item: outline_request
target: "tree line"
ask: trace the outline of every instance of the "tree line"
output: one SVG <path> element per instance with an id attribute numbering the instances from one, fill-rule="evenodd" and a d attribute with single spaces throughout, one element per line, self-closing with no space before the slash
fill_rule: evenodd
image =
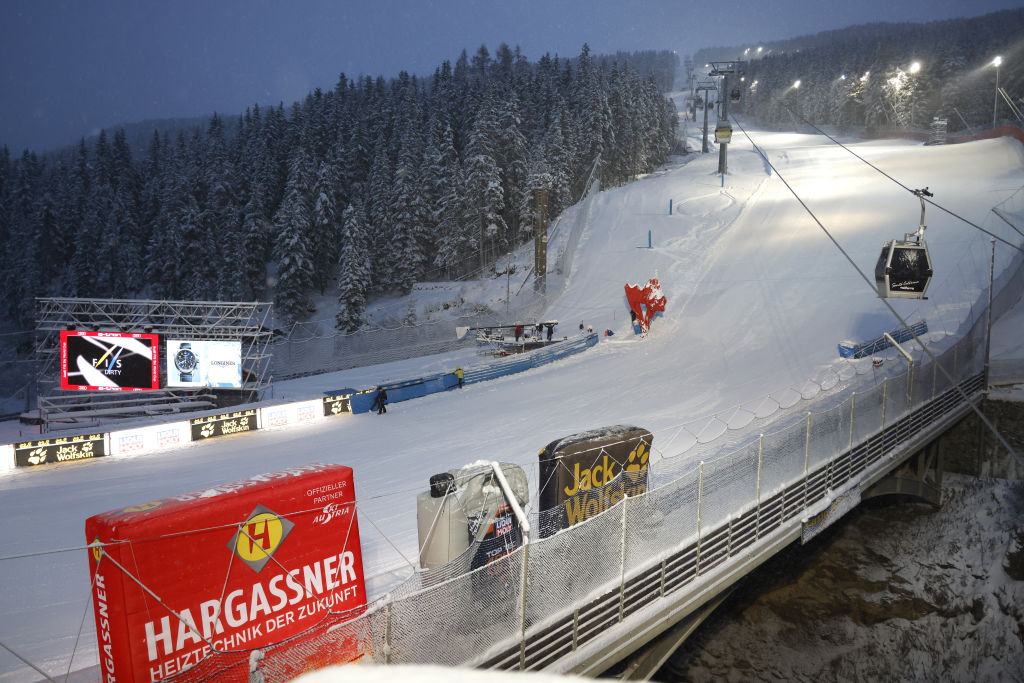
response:
<path id="1" fill-rule="evenodd" d="M 50 155 L 0 153 L 0 289 L 0 315 L 21 328 L 31 324 L 36 296 L 57 296 L 250 301 L 273 297 L 279 320 L 294 321 L 309 315 L 315 294 L 336 293 L 339 301 L 338 329 L 350 331 L 360 327 L 368 295 L 409 291 L 417 280 L 459 278 L 488 268 L 500 255 L 532 238 L 534 223 L 533 190 L 547 188 L 551 219 L 579 198 L 594 159 L 600 156 L 603 185 L 621 184 L 664 163 L 674 146 L 677 113 L 662 91 L 673 82 L 678 61 L 673 53 L 645 52 L 601 58 L 593 56 L 586 44 L 573 60 L 545 55 L 534 63 L 503 43 L 492 56 L 486 46 L 439 66 L 428 79 L 401 72 L 396 79 L 340 76 L 333 90 L 316 90 L 291 106 L 253 107 L 229 121 L 215 113 L 204 126 L 172 135 L 155 130 L 145 150 L 132 149 L 123 128 Z"/>
<path id="2" fill-rule="evenodd" d="M 869 24 L 758 46 L 735 48 L 710 48 L 694 55 L 698 65 L 712 60 L 737 59 L 745 61 L 740 110 L 755 116 L 760 122 L 780 127 L 792 126 L 802 118 L 814 123 L 861 130 L 928 129 L 934 117 L 946 120 L 950 132 L 986 127 L 992 124 L 996 82 L 995 56 L 1002 56 L 998 84 L 1022 107 L 1024 92 L 1024 9 L 1000 11 L 979 17 L 921 23 Z M 1009 108 L 999 100 L 998 121 L 1013 119 Z"/>

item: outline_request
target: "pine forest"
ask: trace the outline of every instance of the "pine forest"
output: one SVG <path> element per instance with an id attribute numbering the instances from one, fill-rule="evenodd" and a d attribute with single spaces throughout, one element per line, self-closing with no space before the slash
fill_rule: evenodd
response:
<path id="1" fill-rule="evenodd" d="M 595 159 L 600 158 L 602 185 L 614 186 L 658 167 L 673 151 L 676 111 L 663 92 L 672 85 L 678 61 L 674 52 L 654 52 L 595 57 L 584 44 L 580 56 L 565 60 L 545 55 L 534 63 L 503 43 L 492 57 L 486 46 L 441 65 L 426 79 L 403 72 L 393 79 L 340 76 L 332 91 L 315 90 L 301 102 L 273 107 L 253 106 L 240 116 L 213 115 L 204 125 L 172 134 L 155 130 L 144 149 L 133 149 L 123 128 L 106 132 L 57 153 L 0 151 L 0 272 L 0 318 L 21 330 L 31 326 L 37 296 L 255 301 L 273 299 L 278 321 L 298 321 L 311 314 L 314 295 L 338 296 L 337 328 L 346 332 L 360 328 L 368 296 L 408 292 L 416 281 L 455 279 L 484 271 L 503 253 L 533 238 L 535 189 L 548 189 L 550 219 L 579 199 Z"/>

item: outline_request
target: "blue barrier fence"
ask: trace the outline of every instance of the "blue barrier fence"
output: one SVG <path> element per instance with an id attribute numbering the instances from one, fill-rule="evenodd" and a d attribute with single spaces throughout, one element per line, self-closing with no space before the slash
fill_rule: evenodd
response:
<path id="1" fill-rule="evenodd" d="M 539 367 L 583 351 L 597 344 L 599 339 L 595 332 L 584 336 L 555 343 L 549 347 L 526 353 L 513 355 L 486 365 L 464 370 L 464 384 L 487 381 Z M 387 402 L 392 403 L 421 397 L 430 394 L 449 390 L 457 386 L 457 379 L 452 372 L 381 384 L 387 393 Z M 376 394 L 376 388 L 351 393 L 350 401 L 351 413 L 364 413 L 370 411 Z M 334 397 L 343 392 L 332 391 L 323 393 Z M 352 392 L 347 388 L 344 392 Z"/>

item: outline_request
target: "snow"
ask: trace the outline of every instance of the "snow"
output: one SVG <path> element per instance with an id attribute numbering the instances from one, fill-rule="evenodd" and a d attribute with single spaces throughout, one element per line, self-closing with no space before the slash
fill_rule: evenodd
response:
<path id="1" fill-rule="evenodd" d="M 335 461 L 354 468 L 365 568 L 371 595 L 379 595 L 413 570 L 417 555 L 415 495 L 427 488 L 430 475 L 482 460 L 518 463 L 526 469 L 536 496 L 537 452 L 551 441 L 582 431 L 632 423 L 654 433 L 652 468 L 667 457 L 692 457 L 694 444 L 739 437 L 762 422 L 814 409 L 812 400 L 902 372 L 906 365 L 893 349 L 882 367 L 838 358 L 836 344 L 843 339 L 867 340 L 899 325 L 890 312 L 743 136 L 735 135 L 729 149 L 729 172 L 722 183 L 716 154 L 678 158 L 658 172 L 598 195 L 563 292 L 550 301 L 542 316 L 563 321 L 561 333 L 574 335 L 578 322 L 615 334 L 578 356 L 516 375 L 389 406 L 387 415 L 350 415 L 301 426 L 233 436 L 163 453 L 116 457 L 0 474 L 0 512 L 4 520 L 2 571 L 8 586 L 0 600 L 0 642 L 53 675 L 97 664 L 83 531 L 85 518 L 110 509 L 247 478 L 287 466 Z M 920 206 L 917 198 L 821 136 L 751 130 L 755 142 L 853 260 L 870 277 L 882 243 L 918 228 Z M 990 211 L 1024 185 L 1024 146 L 1009 138 L 930 148 L 907 140 L 843 141 L 909 188 L 930 187 L 936 203 L 1017 245 L 1021 238 Z M 933 349 L 949 346 L 981 310 L 989 274 L 990 237 L 929 206 L 926 235 L 935 270 L 927 301 L 891 300 L 893 306 L 907 321 L 927 320 Z M 342 386 L 359 388 L 481 363 L 471 349 L 277 383 L 273 400 L 313 398 Z M 623 285 L 657 277 L 668 303 L 643 340 L 632 333 Z M 1021 358 L 1024 314 L 1016 310 L 997 326 L 992 350 Z M 6 650 L 0 650 L 0 681 L 25 679 L 29 670 Z M 996 247 L 996 273 L 1002 273 L 1017 252 L 1001 243 Z M 1005 205 L 1007 215 L 1024 215 L 1021 206 Z M 515 259 L 527 263 L 533 251 L 527 246 Z M 462 286 L 460 296 L 471 296 L 475 288 Z M 414 308 L 407 300 L 394 310 Z"/>

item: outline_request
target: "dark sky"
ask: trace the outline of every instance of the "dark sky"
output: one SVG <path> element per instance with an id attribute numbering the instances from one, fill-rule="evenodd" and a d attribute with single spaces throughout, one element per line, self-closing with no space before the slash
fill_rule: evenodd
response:
<path id="1" fill-rule="evenodd" d="M 428 76 L 445 58 L 454 62 L 463 48 L 471 55 L 483 43 L 493 53 L 501 42 L 520 48 L 531 62 L 546 53 L 575 57 L 586 41 L 595 54 L 650 49 L 674 49 L 681 57 L 703 47 L 750 44 L 876 21 L 926 21 L 984 14 L 996 10 L 1021 6 L 1023 0 L 714 0 L 697 3 L 678 0 L 203 0 L 0 0 L 0 140 L 15 156 L 26 147 L 38 151 L 69 144 L 104 127 L 146 119 L 242 112 L 250 104 L 289 104 L 316 87 L 333 88 L 339 74 L 393 77 L 401 70 Z"/>

